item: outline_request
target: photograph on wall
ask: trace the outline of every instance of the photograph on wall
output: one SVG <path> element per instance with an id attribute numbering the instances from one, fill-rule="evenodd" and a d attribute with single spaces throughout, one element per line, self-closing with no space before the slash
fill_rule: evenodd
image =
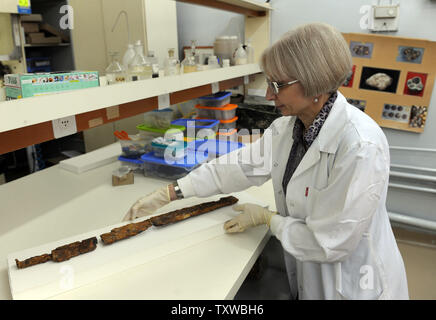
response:
<path id="1" fill-rule="evenodd" d="M 428 110 L 429 109 L 425 106 L 417 106 L 413 105 L 411 109 L 411 113 L 409 126 L 411 127 L 418 128 L 424 128 Z"/>
<path id="2" fill-rule="evenodd" d="M 372 90 L 383 92 L 396 93 L 397 88 L 400 74 L 400 70 L 385 69 L 368 67 L 364 67 L 363 66 L 359 89 Z"/>
<path id="3" fill-rule="evenodd" d="M 367 42 L 369 43 L 351 41 L 350 46 L 351 53 L 353 57 L 362 58 L 366 58 L 370 59 L 372 57 L 373 47 L 373 43 Z"/>
<path id="4" fill-rule="evenodd" d="M 423 58 L 424 52 L 424 48 L 419 48 L 407 46 L 399 46 L 398 48 L 398 52 L 397 61 L 401 62 L 414 63 L 421 64 Z"/>
<path id="5" fill-rule="evenodd" d="M 422 97 L 424 93 L 425 86 L 427 79 L 427 74 L 411 72 L 407 72 L 406 82 L 404 88 L 404 94 L 407 95 L 419 96 Z"/>
<path id="6" fill-rule="evenodd" d="M 409 106 L 403 106 L 392 104 L 384 104 L 384 107 L 382 113 L 382 118 L 386 120 L 390 120 L 405 123 L 409 123 L 410 119 L 411 111 L 411 107 Z"/>
<path id="7" fill-rule="evenodd" d="M 344 83 L 343 86 L 346 87 L 350 87 L 350 89 L 353 85 L 353 82 L 355 73 L 356 67 L 357 66 L 353 65 L 351 73 Z"/>

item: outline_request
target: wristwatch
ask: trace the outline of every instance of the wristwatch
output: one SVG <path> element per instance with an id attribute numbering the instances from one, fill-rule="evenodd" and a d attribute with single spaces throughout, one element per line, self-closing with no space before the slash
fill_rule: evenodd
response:
<path id="1" fill-rule="evenodd" d="M 176 195 L 177 197 L 177 199 L 183 199 L 184 197 L 182 192 L 177 182 L 173 182 L 173 184 L 172 184 Z"/>

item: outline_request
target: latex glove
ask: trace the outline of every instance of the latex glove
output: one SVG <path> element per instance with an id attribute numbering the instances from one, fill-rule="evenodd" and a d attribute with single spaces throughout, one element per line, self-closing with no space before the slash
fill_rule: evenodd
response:
<path id="1" fill-rule="evenodd" d="M 171 202 L 170 189 L 170 185 L 159 189 L 141 198 L 135 202 L 128 212 L 124 217 L 122 221 L 126 221 L 133 220 L 137 218 L 147 216 L 153 214 L 157 210 L 167 204 Z"/>
<path id="2" fill-rule="evenodd" d="M 242 213 L 236 217 L 230 220 L 225 222 L 224 227 L 226 233 L 230 233 L 243 232 L 248 228 L 264 224 L 270 225 L 271 218 L 277 214 L 262 207 L 258 205 L 247 203 L 249 204 L 236 205 L 232 207 L 236 211 L 241 211 Z"/>

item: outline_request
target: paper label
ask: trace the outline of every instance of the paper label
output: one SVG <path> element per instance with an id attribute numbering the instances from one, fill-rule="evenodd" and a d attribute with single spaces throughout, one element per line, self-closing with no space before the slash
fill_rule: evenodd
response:
<path id="1" fill-rule="evenodd" d="M 219 83 L 217 82 L 215 82 L 211 84 L 212 90 L 212 94 L 216 94 L 215 93 L 219 92 Z"/>
<path id="2" fill-rule="evenodd" d="M 106 109 L 106 115 L 108 120 L 115 119 L 115 118 L 119 118 L 120 115 L 119 110 L 119 106 L 117 105 L 118 106 L 113 106 Z"/>
<path id="3" fill-rule="evenodd" d="M 249 82 L 249 76 L 247 75 L 245 76 L 244 77 L 244 85 L 247 85 Z"/>
<path id="4" fill-rule="evenodd" d="M 164 109 L 170 107 L 170 95 L 168 94 L 158 95 L 158 109 Z"/>

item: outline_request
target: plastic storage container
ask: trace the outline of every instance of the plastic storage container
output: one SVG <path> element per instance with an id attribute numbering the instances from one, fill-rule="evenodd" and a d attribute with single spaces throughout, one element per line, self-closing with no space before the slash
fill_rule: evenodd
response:
<path id="1" fill-rule="evenodd" d="M 241 143 L 237 142 L 230 141 L 216 140 L 198 140 L 188 145 L 188 149 L 194 151 L 202 153 L 205 157 L 207 156 L 209 160 L 222 156 L 226 154 L 244 147 L 245 145 Z"/>
<path id="2" fill-rule="evenodd" d="M 236 114 L 236 110 L 238 106 L 235 104 L 227 104 L 227 105 L 220 107 L 211 107 L 199 105 L 194 106 L 196 107 L 197 113 L 198 118 L 208 119 L 229 120 L 234 118 Z"/>
<path id="3" fill-rule="evenodd" d="M 185 133 L 185 137 L 192 139 L 205 139 L 206 137 L 209 139 L 215 137 L 219 127 L 219 120 L 211 119 L 178 119 L 173 121 L 172 120 L 172 125 L 182 126 L 186 128 Z"/>
<path id="4" fill-rule="evenodd" d="M 228 130 L 220 130 L 217 132 L 216 139 L 219 140 L 231 141 L 235 142 L 239 140 L 238 139 L 237 129 L 233 129 Z"/>
<path id="5" fill-rule="evenodd" d="M 227 120 L 220 120 L 219 130 L 224 129 L 235 129 L 237 123 L 238 117 L 234 117 L 233 119 Z"/>
<path id="6" fill-rule="evenodd" d="M 230 103 L 231 96 L 231 92 L 222 91 L 211 95 L 200 97 L 197 99 L 199 104 L 202 106 L 211 107 L 222 107 Z"/>
<path id="7" fill-rule="evenodd" d="M 187 129 L 183 126 L 177 125 L 170 125 L 170 127 L 165 129 L 159 128 L 155 128 L 147 126 L 143 124 L 141 124 L 136 127 L 139 131 L 140 138 L 147 141 L 151 144 L 151 141 L 156 138 L 160 137 L 164 137 L 165 139 L 166 134 L 168 139 L 170 136 L 174 136 L 176 138 L 173 140 L 178 140 L 182 141 L 183 133 Z"/>
<path id="8" fill-rule="evenodd" d="M 158 141 L 153 141 L 151 145 L 152 150 L 154 154 L 154 156 L 171 160 L 178 160 L 183 158 L 186 156 L 187 144 L 186 142 L 179 141 L 175 141 L 167 143 Z"/>
<path id="9" fill-rule="evenodd" d="M 130 168 L 136 173 L 142 173 L 143 175 L 143 161 L 139 159 L 131 159 L 120 156 L 118 159 L 121 163 L 122 166 L 126 166 Z"/>
<path id="10" fill-rule="evenodd" d="M 171 122 L 173 118 L 173 110 L 169 109 L 165 109 L 161 110 L 155 110 L 148 112 L 144 114 L 144 125 L 148 127 L 160 129 L 166 129 L 170 127 L 171 126 Z"/>
<path id="11" fill-rule="evenodd" d="M 144 155 L 140 158 L 143 162 L 144 170 L 144 175 L 158 177 L 171 180 L 176 180 L 181 178 L 187 175 L 193 170 L 203 163 L 207 161 L 207 155 L 201 154 L 200 152 L 190 151 L 188 150 L 186 157 L 182 159 L 173 162 L 169 162 L 164 159 L 154 156 L 152 152 Z"/>
<path id="12" fill-rule="evenodd" d="M 222 129 L 235 129 L 237 123 L 238 117 L 235 117 L 229 120 L 219 120 L 219 127 L 218 131 Z M 201 120 L 201 118 L 196 118 L 199 119 Z M 218 135 L 218 132 L 217 133 Z"/>
<path id="13" fill-rule="evenodd" d="M 150 149 L 148 141 L 143 139 L 139 139 L 141 140 L 119 140 L 121 145 L 122 153 L 123 158 L 135 159 L 139 158 L 142 155 L 150 151 Z"/>

